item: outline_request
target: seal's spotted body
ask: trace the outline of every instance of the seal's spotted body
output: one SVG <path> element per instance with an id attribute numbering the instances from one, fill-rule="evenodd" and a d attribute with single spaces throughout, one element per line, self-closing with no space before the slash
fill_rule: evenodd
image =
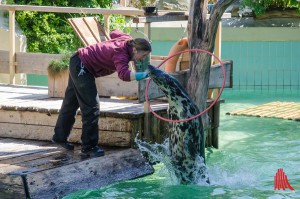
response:
<path id="1" fill-rule="evenodd" d="M 200 116 L 198 118 L 185 122 L 174 123 L 172 122 L 169 123 L 169 138 L 171 159 L 175 168 L 175 173 L 181 183 L 195 183 L 200 179 L 195 179 L 198 178 L 203 177 L 203 170 L 198 166 L 199 162 L 199 157 L 204 157 L 204 138 Z M 169 105 L 168 113 L 169 119 L 176 120 L 181 120 L 189 118 L 195 115 L 199 114 L 199 109 L 190 98 L 186 91 L 175 78 L 153 66 L 149 65 L 149 75 L 152 79 L 164 93 L 168 99 Z"/>

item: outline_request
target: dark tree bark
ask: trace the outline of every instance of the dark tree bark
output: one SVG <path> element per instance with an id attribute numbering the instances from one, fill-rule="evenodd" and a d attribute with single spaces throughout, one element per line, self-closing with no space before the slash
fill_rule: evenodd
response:
<path id="1" fill-rule="evenodd" d="M 206 18 L 208 10 L 207 11 L 208 0 L 190 0 L 190 7 L 188 25 L 188 29 L 189 49 L 201 49 L 213 52 L 214 48 L 217 29 L 222 16 L 226 9 L 234 0 L 219 0 L 214 6 L 211 12 L 209 19 Z M 211 64 L 211 55 L 204 53 L 194 52 L 190 54 L 190 61 L 189 65 L 191 74 L 188 82 L 187 89 L 194 102 L 197 104 L 201 112 L 206 109 L 206 104 L 209 81 L 210 70 Z M 205 130 L 209 124 L 207 114 L 202 116 L 203 125 Z"/>

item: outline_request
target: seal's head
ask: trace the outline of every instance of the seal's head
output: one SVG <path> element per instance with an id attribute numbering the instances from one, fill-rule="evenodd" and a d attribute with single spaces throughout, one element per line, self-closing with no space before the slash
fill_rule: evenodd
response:
<path id="1" fill-rule="evenodd" d="M 168 97 L 173 96 L 188 96 L 188 95 L 185 91 L 185 90 L 182 86 L 178 81 L 178 80 L 169 74 L 162 71 L 154 66 L 150 65 L 148 65 L 148 68 L 149 76 L 158 86 L 165 94 Z"/>

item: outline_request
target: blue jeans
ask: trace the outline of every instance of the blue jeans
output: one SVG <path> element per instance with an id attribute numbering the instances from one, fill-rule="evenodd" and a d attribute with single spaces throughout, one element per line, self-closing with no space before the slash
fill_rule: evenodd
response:
<path id="1" fill-rule="evenodd" d="M 58 142 L 66 142 L 70 134 L 75 121 L 76 112 L 80 107 L 82 118 L 82 133 L 81 137 L 82 145 L 82 149 L 88 149 L 97 145 L 99 137 L 99 128 L 98 124 L 100 113 L 99 102 L 99 98 L 95 82 L 95 78 L 84 68 L 78 54 L 74 54 L 70 59 L 70 64 L 69 69 L 70 73 L 67 87 L 65 92 L 65 96 L 62 104 L 54 131 L 53 139 Z"/>

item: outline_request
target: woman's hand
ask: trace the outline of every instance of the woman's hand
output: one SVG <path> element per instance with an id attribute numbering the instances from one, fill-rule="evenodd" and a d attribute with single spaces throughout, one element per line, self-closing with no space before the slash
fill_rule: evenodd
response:
<path id="1" fill-rule="evenodd" d="M 138 81 L 142 80 L 149 77 L 148 72 L 136 72 L 135 75 L 135 79 Z"/>

